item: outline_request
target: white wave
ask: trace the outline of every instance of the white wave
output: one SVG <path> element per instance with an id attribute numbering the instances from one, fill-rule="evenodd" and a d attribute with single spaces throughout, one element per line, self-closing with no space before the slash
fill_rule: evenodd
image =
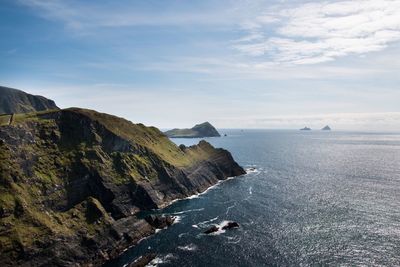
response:
<path id="1" fill-rule="evenodd" d="M 199 224 L 192 225 L 192 227 L 197 228 L 203 228 L 207 227 L 209 223 L 214 221 L 218 219 L 220 217 L 219 216 L 212 218 L 212 219 L 201 222 L 197 223 Z"/>
<path id="2" fill-rule="evenodd" d="M 174 219 L 173 224 L 175 224 L 179 223 L 182 219 L 183 216 L 174 216 Z"/>
<path id="3" fill-rule="evenodd" d="M 185 251 L 193 251 L 197 250 L 197 246 L 195 244 L 191 243 L 191 244 L 184 246 L 178 246 L 178 249 Z"/>
<path id="4" fill-rule="evenodd" d="M 203 211 L 204 209 L 205 208 L 201 208 L 197 209 L 194 209 L 183 211 L 178 212 L 170 213 L 172 215 L 176 215 L 188 213 L 192 212 Z"/>
<path id="5" fill-rule="evenodd" d="M 164 208 L 178 201 L 180 201 L 185 200 L 198 198 L 203 195 L 219 186 L 221 183 L 237 178 L 235 177 L 229 177 L 223 180 L 220 180 L 215 184 L 211 186 L 204 191 L 200 193 L 195 194 L 184 198 L 178 199 L 173 200 L 168 203 Z"/>
<path id="6" fill-rule="evenodd" d="M 246 174 L 252 174 L 256 173 L 254 174 L 258 174 L 260 173 L 262 169 L 261 168 L 259 169 L 254 167 L 250 167 L 245 169 Z"/>
<path id="7" fill-rule="evenodd" d="M 177 236 L 180 238 L 181 238 L 185 235 L 188 235 L 188 232 L 184 232 L 186 233 L 182 233 Z"/>
<path id="8" fill-rule="evenodd" d="M 161 257 L 157 257 L 151 261 L 151 262 L 146 265 L 146 267 L 156 267 L 160 264 L 165 263 L 169 263 L 171 260 L 177 258 L 172 254 L 168 254 L 166 255 Z"/>
<path id="9" fill-rule="evenodd" d="M 236 244 L 240 242 L 242 238 L 238 237 L 240 238 L 232 237 L 227 237 L 229 241 L 226 243 L 232 244 Z"/>
<path id="10" fill-rule="evenodd" d="M 251 185 L 249 188 L 249 194 L 252 195 L 252 189 L 253 189 Z"/>
<path id="11" fill-rule="evenodd" d="M 226 214 L 227 216 L 230 211 L 230 209 L 234 208 L 237 204 L 237 202 L 234 203 L 234 204 L 228 207 L 227 208 L 225 215 Z"/>

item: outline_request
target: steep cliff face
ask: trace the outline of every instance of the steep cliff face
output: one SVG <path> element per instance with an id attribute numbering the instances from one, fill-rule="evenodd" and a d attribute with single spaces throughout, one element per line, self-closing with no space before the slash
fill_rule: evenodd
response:
<path id="1" fill-rule="evenodd" d="M 0 86 L 0 114 L 24 113 L 29 112 L 49 110 L 54 109 L 58 109 L 54 101 L 46 98 L 42 96 L 32 95 L 19 90 Z"/>
<path id="2" fill-rule="evenodd" d="M 201 192 L 218 181 L 228 177 L 241 175 L 245 172 L 233 159 L 228 151 L 214 148 L 203 140 L 197 146 L 186 147 L 182 146 L 178 147 L 156 128 L 135 124 L 117 117 L 88 110 L 78 109 L 67 109 L 54 111 L 17 115 L 12 125 L 0 126 L 0 266 L 18 265 L 35 266 L 43 265 L 62 266 L 91 263 L 97 265 L 117 255 L 121 250 L 154 232 L 154 228 L 145 221 L 134 216 L 138 211 L 163 207 L 173 200 Z"/>

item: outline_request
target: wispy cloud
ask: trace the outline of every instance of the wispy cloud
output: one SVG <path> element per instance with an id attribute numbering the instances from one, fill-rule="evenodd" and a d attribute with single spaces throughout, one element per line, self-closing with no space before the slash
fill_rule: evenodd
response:
<path id="1" fill-rule="evenodd" d="M 80 31 L 81 33 L 91 29 L 140 26 L 177 26 L 184 27 L 190 25 L 230 25 L 238 15 L 236 8 L 226 8 L 222 10 L 216 10 L 210 9 L 204 10 L 200 9 L 196 11 L 189 8 L 185 8 L 186 4 L 183 3 L 179 6 L 171 4 L 163 10 L 154 10 L 142 7 L 139 2 L 124 1 L 99 4 L 97 1 L 83 1 L 43 0 L 18 0 L 21 5 L 30 7 L 39 11 L 41 16 L 49 19 L 59 21 L 65 24 L 67 28 Z"/>
<path id="2" fill-rule="evenodd" d="M 277 63 L 302 64 L 312 64 L 331 61 L 337 58 L 349 55 L 362 55 L 366 53 L 383 50 L 390 44 L 400 40 L 400 0 L 353 0 L 351 1 L 331 1 L 301 4 L 296 7 L 286 8 L 279 6 L 272 7 L 254 19 L 243 24 L 248 34 L 239 40 L 239 44 L 235 44 L 234 48 L 245 54 L 253 56 L 264 56 L 266 61 Z"/>

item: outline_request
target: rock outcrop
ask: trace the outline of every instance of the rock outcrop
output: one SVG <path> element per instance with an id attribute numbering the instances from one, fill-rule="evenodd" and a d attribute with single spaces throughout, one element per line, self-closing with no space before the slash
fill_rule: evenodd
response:
<path id="1" fill-rule="evenodd" d="M 237 222 L 231 221 L 227 223 L 225 223 L 227 224 L 222 227 L 222 230 L 227 230 L 235 228 L 238 228 L 239 226 L 239 224 Z"/>
<path id="2" fill-rule="evenodd" d="M 233 221 L 227 221 L 229 222 L 225 222 L 225 224 L 221 226 L 214 225 L 209 228 L 205 231 L 204 230 L 204 234 L 211 234 L 219 231 L 220 230 L 228 230 L 236 228 L 239 228 L 240 226 L 237 222 Z"/>
<path id="3" fill-rule="evenodd" d="M 306 127 L 300 129 L 300 130 L 305 131 L 309 131 L 312 129 L 310 128 L 306 126 Z"/>
<path id="4" fill-rule="evenodd" d="M 165 133 L 168 137 L 175 138 L 194 138 L 215 137 L 220 137 L 220 135 L 214 126 L 213 126 L 208 122 L 203 122 L 205 123 L 198 124 L 193 127 L 194 128 L 188 129 L 173 129 L 165 132 Z"/>
<path id="5" fill-rule="evenodd" d="M 0 86 L 0 114 L 26 113 L 31 112 L 58 109 L 54 101 L 46 98 L 42 96 L 32 95 L 24 92 L 20 90 Z"/>
<path id="6" fill-rule="evenodd" d="M 155 232 L 156 228 L 172 224 L 172 218 L 154 218 L 153 224 L 135 215 L 140 211 L 164 207 L 173 200 L 186 197 L 203 191 L 220 180 L 244 174 L 244 170 L 235 162 L 228 151 L 212 147 L 209 143 L 202 141 L 197 145 L 189 147 L 178 147 L 156 128 L 132 123 L 121 118 L 88 110 L 74 108 L 68 109 L 17 115 L 12 125 L 0 126 L 0 266 L 74 266 L 91 264 L 95 266 L 117 256 L 126 248 L 137 243 L 141 239 Z"/>
<path id="7" fill-rule="evenodd" d="M 330 131 L 331 129 L 327 124 L 326 126 L 321 129 L 321 130 L 326 131 Z"/>

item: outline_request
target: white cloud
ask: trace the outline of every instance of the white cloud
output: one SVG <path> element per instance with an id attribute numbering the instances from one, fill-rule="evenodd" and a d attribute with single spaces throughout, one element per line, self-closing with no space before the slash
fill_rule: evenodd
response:
<path id="1" fill-rule="evenodd" d="M 243 37 L 233 48 L 252 56 L 265 56 L 265 60 L 277 63 L 304 64 L 312 64 L 329 61 L 348 55 L 362 55 L 366 53 L 383 50 L 390 44 L 400 40 L 400 0 L 347 0 L 346 1 L 305 3 L 293 8 L 273 7 L 250 22 L 246 21 L 244 27 L 249 32 L 249 36 L 257 36 L 258 38 Z M 262 39 L 258 36 L 267 36 Z M 252 25 L 252 27 L 245 26 Z"/>

